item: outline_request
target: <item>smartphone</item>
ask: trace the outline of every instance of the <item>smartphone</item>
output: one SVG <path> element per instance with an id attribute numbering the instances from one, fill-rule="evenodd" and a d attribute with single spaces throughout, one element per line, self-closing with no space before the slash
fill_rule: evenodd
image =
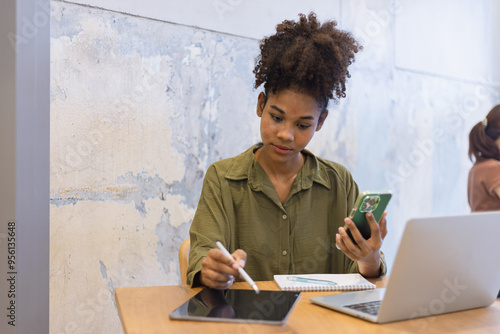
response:
<path id="1" fill-rule="evenodd" d="M 378 223 L 388 204 L 392 196 L 391 192 L 387 190 L 383 191 L 365 191 L 359 195 L 351 212 L 349 218 L 351 218 L 363 237 L 368 240 L 371 236 L 371 230 L 368 222 L 366 218 L 366 212 L 372 212 L 376 221 Z M 354 243 L 356 243 L 351 233 L 348 228 L 344 226 L 348 235 Z"/>

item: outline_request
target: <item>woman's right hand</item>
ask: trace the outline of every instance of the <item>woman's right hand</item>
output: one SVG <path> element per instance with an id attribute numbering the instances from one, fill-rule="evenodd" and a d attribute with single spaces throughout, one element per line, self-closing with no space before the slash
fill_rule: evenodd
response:
<path id="1" fill-rule="evenodd" d="M 229 259 L 226 255 L 223 254 L 221 250 L 214 248 L 209 251 L 207 256 L 202 261 L 202 268 L 200 274 L 200 283 L 205 286 L 216 289 L 228 289 L 233 284 L 235 276 L 236 277 L 240 278 L 238 270 L 240 267 L 244 268 L 247 254 L 243 250 L 239 249 L 232 254 L 233 259 Z"/>

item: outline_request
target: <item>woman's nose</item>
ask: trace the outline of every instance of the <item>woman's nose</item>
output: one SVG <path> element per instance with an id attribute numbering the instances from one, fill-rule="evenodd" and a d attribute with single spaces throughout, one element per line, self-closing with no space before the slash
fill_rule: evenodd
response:
<path id="1" fill-rule="evenodd" d="M 279 138 L 285 141 L 291 141 L 294 139 L 293 128 L 291 125 L 284 124 L 283 123 L 278 132 L 278 138 Z"/>

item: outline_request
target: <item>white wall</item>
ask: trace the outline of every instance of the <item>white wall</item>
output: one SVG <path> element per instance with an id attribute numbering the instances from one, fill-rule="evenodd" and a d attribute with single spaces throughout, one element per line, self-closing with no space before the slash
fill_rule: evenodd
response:
<path id="1" fill-rule="evenodd" d="M 395 21 L 395 63 L 398 68 L 432 75 L 447 77 L 489 85 L 500 83 L 500 72 L 498 62 L 500 55 L 500 46 L 497 42 L 500 38 L 500 31 L 498 24 L 498 16 L 500 5 L 499 1 L 447 0 L 437 2 L 430 0 L 416 1 L 405 0 L 400 2 L 403 9 Z"/>
<path id="2" fill-rule="evenodd" d="M 295 19 L 297 13 L 315 9 L 320 19 L 334 18 L 359 38 L 365 47 L 352 66 L 346 99 L 330 106 L 330 115 L 311 143 L 309 148 L 318 155 L 348 166 L 362 190 L 389 188 L 395 193 L 389 208 L 389 233 L 382 247 L 391 265 L 405 221 L 412 217 L 469 212 L 466 197 L 466 177 L 471 164 L 467 159 L 467 136 L 469 129 L 500 101 L 497 35 L 498 4 L 494 1 L 461 0 L 452 2 L 408 1 L 313 1 L 306 5 L 299 1 L 142 1 L 53 1 L 51 39 L 51 133 L 50 200 L 51 230 L 50 297 L 51 331 L 59 333 L 118 332 L 120 328 L 113 296 L 114 287 L 178 284 L 177 249 L 187 232 L 196 207 L 204 173 L 210 163 L 237 154 L 259 140 L 258 119 L 255 115 L 257 91 L 253 91 L 253 67 L 260 37 L 271 34 L 274 26 L 285 18 Z"/>
<path id="3" fill-rule="evenodd" d="M 218 0 L 202 1 L 196 0 L 174 1 L 149 0 L 137 1 L 103 0 L 77 0 L 72 2 L 110 10 L 177 24 L 185 25 L 228 34 L 260 40 L 263 37 L 273 34 L 278 23 L 285 19 L 295 19 L 298 13 L 308 13 L 313 10 L 318 13 L 320 19 L 338 18 L 341 8 L 341 0 L 326 1 L 316 0 L 304 2 L 299 0 L 279 1 L 273 1 L 257 0 L 253 1 L 243 0 Z"/>

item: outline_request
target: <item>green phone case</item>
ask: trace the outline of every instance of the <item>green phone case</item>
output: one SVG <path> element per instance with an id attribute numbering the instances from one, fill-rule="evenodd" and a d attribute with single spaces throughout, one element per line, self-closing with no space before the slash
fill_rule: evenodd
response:
<path id="1" fill-rule="evenodd" d="M 392 196 L 390 191 L 385 190 L 383 191 L 365 191 L 359 195 L 351 212 L 350 217 L 353 221 L 363 237 L 368 240 L 371 235 L 371 230 L 368 222 L 365 216 L 366 212 L 372 212 L 377 222 L 378 223 Z M 346 231 L 353 242 L 355 242 L 348 228 L 346 228 Z"/>

